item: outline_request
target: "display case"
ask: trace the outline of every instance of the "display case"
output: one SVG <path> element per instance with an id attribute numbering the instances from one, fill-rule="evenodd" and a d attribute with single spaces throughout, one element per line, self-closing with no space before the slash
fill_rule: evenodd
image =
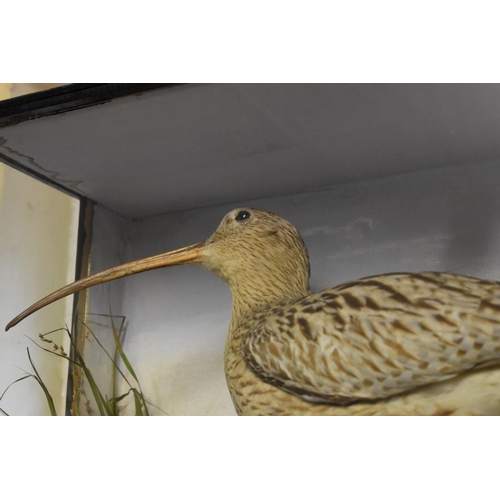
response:
<path id="1" fill-rule="evenodd" d="M 308 247 L 311 261 L 311 288 L 316 291 L 361 276 L 398 271 L 443 270 L 492 279 L 500 278 L 500 213 L 497 193 L 500 177 L 500 86 L 473 84 L 213 84 L 97 85 L 72 85 L 0 103 L 0 160 L 82 199 L 78 276 L 203 240 L 210 236 L 226 212 L 240 206 L 262 207 L 277 212 L 298 227 Z M 137 275 L 93 288 L 79 303 L 79 312 L 110 350 L 114 346 L 106 313 L 126 317 L 124 349 L 138 377 L 147 400 L 153 402 L 152 413 L 174 415 L 235 415 L 224 378 L 223 351 L 231 310 L 231 294 L 225 282 L 197 267 L 181 266 Z M 118 390 L 96 344 L 79 333 L 88 359 L 108 395 Z M 123 405 L 122 413 L 130 412 L 130 405 Z"/>

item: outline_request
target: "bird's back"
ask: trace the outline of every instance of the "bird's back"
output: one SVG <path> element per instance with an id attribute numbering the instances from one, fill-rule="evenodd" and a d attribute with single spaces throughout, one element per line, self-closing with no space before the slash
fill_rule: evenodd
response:
<path id="1" fill-rule="evenodd" d="M 304 297 L 287 304 L 279 304 L 243 318 L 229 335 L 226 351 L 226 376 L 236 407 L 244 414 L 494 414 L 500 414 L 500 303 L 500 283 L 445 273 L 427 273 L 409 274 L 395 273 L 354 281 Z"/>

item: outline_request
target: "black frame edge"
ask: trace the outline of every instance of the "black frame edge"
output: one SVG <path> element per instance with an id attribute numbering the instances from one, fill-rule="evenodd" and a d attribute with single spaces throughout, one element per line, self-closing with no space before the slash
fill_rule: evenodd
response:
<path id="1" fill-rule="evenodd" d="M 167 87 L 174 87 L 186 84 L 180 83 L 164 83 L 146 84 L 142 83 L 122 84 L 115 84 L 106 83 L 102 84 L 71 84 L 47 90 L 0 101 L 0 128 L 11 126 L 29 120 L 36 119 L 108 102 L 113 99 L 141 93 Z"/>

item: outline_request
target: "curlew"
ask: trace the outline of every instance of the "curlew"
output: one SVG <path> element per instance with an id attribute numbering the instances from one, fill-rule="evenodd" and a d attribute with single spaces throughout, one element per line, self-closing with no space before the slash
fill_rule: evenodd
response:
<path id="1" fill-rule="evenodd" d="M 204 242 L 109 269 L 68 285 L 44 298 L 19 315 L 7 325 L 6 330 L 37 310 L 61 298 L 97 284 L 156 268 L 184 264 L 198 265 L 216 274 L 230 285 L 233 299 L 232 314 L 224 354 L 226 381 L 237 413 L 241 415 L 500 415 L 500 283 L 455 274 L 435 272 L 385 274 L 352 281 L 312 294 L 309 287 L 310 270 L 307 249 L 297 229 L 276 214 L 262 209 L 239 207 L 226 215 L 213 235 Z"/>

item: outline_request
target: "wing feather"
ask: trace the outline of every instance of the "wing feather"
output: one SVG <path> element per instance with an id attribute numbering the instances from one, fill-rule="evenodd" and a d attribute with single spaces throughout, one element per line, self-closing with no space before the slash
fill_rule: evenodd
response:
<path id="1" fill-rule="evenodd" d="M 381 399 L 412 390 L 420 386 L 445 380 L 478 366 L 485 366 L 500 361 L 500 283 L 445 273 L 384 274 L 344 284 L 303 298 L 282 308 L 276 308 L 272 315 L 262 316 L 244 336 L 242 342 L 242 354 L 249 368 L 263 379 L 309 401 L 343 404 Z"/>

